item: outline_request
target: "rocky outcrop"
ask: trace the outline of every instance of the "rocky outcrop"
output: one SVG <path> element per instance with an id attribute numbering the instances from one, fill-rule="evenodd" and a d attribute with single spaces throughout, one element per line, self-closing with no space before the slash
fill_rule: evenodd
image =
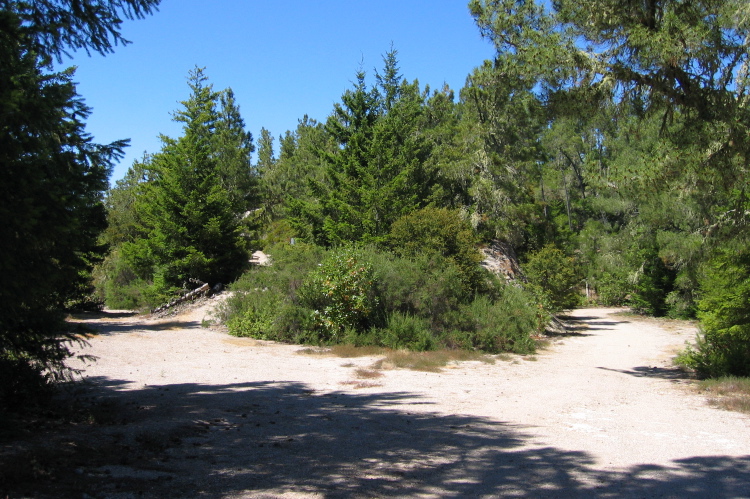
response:
<path id="1" fill-rule="evenodd" d="M 486 258 L 480 264 L 485 268 L 491 272 L 505 279 L 506 282 L 513 283 L 517 281 L 526 282 L 526 279 L 522 271 L 515 251 L 510 244 L 495 239 L 488 247 L 480 249 Z"/>
<path id="2" fill-rule="evenodd" d="M 266 254 L 262 251 L 258 250 L 253 253 L 251 258 L 249 262 L 254 265 L 265 266 L 271 266 L 271 261 L 270 256 Z"/>

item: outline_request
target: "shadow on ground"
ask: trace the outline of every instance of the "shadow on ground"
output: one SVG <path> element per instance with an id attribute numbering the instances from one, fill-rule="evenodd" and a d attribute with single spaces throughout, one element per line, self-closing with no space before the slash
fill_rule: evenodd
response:
<path id="1" fill-rule="evenodd" d="M 411 411 L 420 398 L 407 392 L 386 394 L 316 392 L 304 384 L 289 382 L 240 383 L 223 385 L 178 384 L 126 390 L 124 381 L 99 377 L 78 396 L 88 397 L 107 413 L 93 417 L 99 421 L 38 431 L 39 447 L 4 445 L 0 454 L 0 467 L 7 490 L 0 486 L 0 495 L 50 497 L 89 495 L 95 497 L 212 497 L 252 495 L 274 497 L 286 492 L 323 497 L 403 497 L 416 496 L 467 497 L 511 495 L 515 497 L 746 497 L 750 488 L 750 456 L 741 458 L 721 456 L 697 457 L 671 462 L 668 466 L 642 465 L 618 472 L 597 470 L 593 455 L 546 446 L 524 433 L 524 428 L 484 418 Z M 36 472 L 24 472 L 19 463 L 40 469 Z"/>
<path id="2" fill-rule="evenodd" d="M 671 380 L 682 380 L 695 379 L 695 375 L 687 372 L 677 367 L 661 367 L 639 366 L 631 369 L 618 369 L 603 367 L 596 367 L 598 369 L 621 373 L 636 377 L 653 378 Z"/>
<path id="3" fill-rule="evenodd" d="M 136 319 L 140 316 L 134 312 L 117 312 L 101 311 L 103 312 L 73 314 L 71 322 L 79 325 L 99 335 L 107 336 L 140 331 L 160 331 L 174 329 L 194 329 L 203 327 L 200 319 L 189 320 L 185 317 L 165 317 L 151 316 L 151 320 L 141 320 L 132 322 L 125 319 Z M 142 315 L 140 319 L 145 319 Z"/>
<path id="4" fill-rule="evenodd" d="M 629 322 L 624 320 L 602 320 L 600 317 L 582 316 L 560 315 L 556 317 L 564 327 L 564 331 L 556 331 L 547 332 L 547 336 L 554 337 L 577 337 L 590 336 L 586 331 L 610 330 L 616 325 Z"/>

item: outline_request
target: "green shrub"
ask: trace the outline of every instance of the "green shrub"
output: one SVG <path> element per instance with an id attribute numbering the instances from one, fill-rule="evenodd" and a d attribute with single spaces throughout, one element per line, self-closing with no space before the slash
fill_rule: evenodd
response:
<path id="1" fill-rule="evenodd" d="M 429 320 L 416 316 L 399 312 L 394 312 L 389 315 L 386 328 L 381 331 L 382 336 L 379 343 L 383 346 L 394 349 L 405 349 L 419 351 L 433 350 L 439 346 L 434 334 L 431 330 Z"/>
<path id="2" fill-rule="evenodd" d="M 462 303 L 468 302 L 472 295 L 464 284 L 463 274 L 454 261 L 433 253 L 420 255 L 413 257 L 403 257 L 387 252 L 383 252 L 369 249 L 364 256 L 373 265 L 376 288 L 380 308 L 385 315 L 398 312 L 430 319 L 432 327 L 440 327 L 442 316 L 458 309 Z"/>
<path id="3" fill-rule="evenodd" d="M 261 339 L 278 339 L 278 332 L 274 327 L 274 320 L 277 315 L 283 296 L 277 293 L 262 290 L 239 292 L 228 299 L 229 304 L 234 310 L 232 317 L 226 323 L 229 333 L 238 336 L 246 336 Z"/>
<path id="4" fill-rule="evenodd" d="M 136 267 L 132 266 L 126 252 L 121 248 L 115 248 L 94 270 L 93 274 L 96 296 L 102 300 L 111 309 L 150 310 L 169 300 L 177 290 L 167 285 L 161 273 L 150 269 L 154 274 L 150 281 L 141 277 Z"/>
<path id="5" fill-rule="evenodd" d="M 531 333 L 538 332 L 540 328 L 539 316 L 533 304 L 533 296 L 514 286 L 508 286 L 497 301 L 490 300 L 486 297 L 478 297 L 463 308 L 463 320 L 467 322 L 462 331 L 454 331 L 452 336 L 454 341 L 458 339 L 464 345 L 469 344 L 474 348 L 490 353 L 511 352 L 523 354 L 532 353 L 535 349 L 535 343 L 531 337 Z"/>
<path id="6" fill-rule="evenodd" d="M 632 276 L 632 291 L 627 302 L 630 307 L 637 313 L 645 315 L 658 316 L 667 315 L 668 307 L 667 299 L 673 288 L 676 272 L 668 267 L 656 253 L 655 247 L 645 250 L 641 265 Z"/>
<path id="7" fill-rule="evenodd" d="M 306 275 L 316 269 L 324 254 L 322 248 L 302 243 L 291 245 L 282 243 L 270 248 L 269 253 L 272 259 L 272 265 L 252 268 L 229 287 L 233 294 L 228 298 L 218 317 L 225 322 L 231 334 L 281 341 L 296 341 L 304 335 L 309 326 L 309 316 L 310 311 L 299 305 L 298 292 Z"/>
<path id="8" fill-rule="evenodd" d="M 313 323 L 320 334 L 320 339 L 325 342 L 336 342 L 345 330 L 350 329 L 356 332 L 361 332 L 377 325 L 378 299 L 376 295 L 372 264 L 361 259 L 356 248 L 350 247 L 334 250 L 325 258 L 320 267 L 307 275 L 298 293 L 301 304 L 312 310 Z"/>
<path id="9" fill-rule="evenodd" d="M 424 351 L 442 348 L 481 349 L 492 352 L 510 351 L 526 353 L 535 348 L 531 335 L 544 324 L 534 296 L 522 290 L 483 276 L 488 292 L 480 297 L 468 290 L 462 278 L 463 273 L 454 260 L 434 252 L 409 258 L 369 247 L 352 247 L 331 250 L 325 254 L 320 250 L 310 247 L 293 248 L 287 245 L 271 252 L 274 265 L 250 270 L 231 287 L 235 294 L 228 300 L 222 316 L 233 334 L 280 341 L 319 344 L 348 344 Z"/>
<path id="10" fill-rule="evenodd" d="M 528 280 L 529 287 L 542 301 L 550 312 L 554 313 L 566 309 L 571 309 L 580 304 L 580 293 L 578 287 L 581 278 L 577 271 L 575 259 L 567 256 L 560 250 L 550 244 L 540 250 L 529 255 L 524 267 L 524 272 Z"/>
<path id="11" fill-rule="evenodd" d="M 394 222 L 388 239 L 389 245 L 397 255 L 408 257 L 414 257 L 427 254 L 436 254 L 453 262 L 459 270 L 462 283 L 470 291 L 478 291 L 482 283 L 481 263 L 482 257 L 478 249 L 478 239 L 469 221 L 464 219 L 459 211 L 442 208 L 427 207 L 402 217 Z"/>
<path id="12" fill-rule="evenodd" d="M 702 299 L 698 303 L 698 316 L 701 322 L 701 332 L 695 349 L 688 349 L 681 357 L 682 362 L 695 369 L 702 377 L 737 376 L 750 376 L 750 251 L 746 246 L 734 247 L 734 243 L 720 251 L 706 267 L 701 280 Z"/>

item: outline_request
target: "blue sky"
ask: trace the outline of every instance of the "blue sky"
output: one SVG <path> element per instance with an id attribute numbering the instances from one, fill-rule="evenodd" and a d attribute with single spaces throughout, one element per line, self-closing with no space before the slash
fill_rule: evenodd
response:
<path id="1" fill-rule="evenodd" d="M 100 144 L 123 138 L 132 139 L 124 159 L 115 168 L 111 181 L 121 178 L 135 159 L 160 150 L 159 133 L 177 138 L 181 133 L 180 126 L 171 121 L 171 114 L 189 94 L 186 78 L 190 69 L 203 66 L 215 90 L 232 87 L 248 129 L 257 141 L 262 126 L 276 137 L 297 127 L 297 121 L 305 115 L 324 122 L 343 92 L 350 87 L 360 66 L 367 71 L 367 83 L 374 83 L 374 68 L 382 69 L 382 57 L 392 44 L 397 51 L 402 76 L 438 90 L 445 83 L 458 92 L 473 68 L 494 55 L 490 42 L 482 40 L 468 12 L 467 0 L 289 0 L 285 1 L 235 0 L 163 0 L 158 13 L 143 20 L 124 22 L 123 35 L 133 44 L 116 47 L 115 53 L 105 57 L 78 52 L 62 65 L 75 65 L 79 92 L 93 110 L 87 129 Z"/>

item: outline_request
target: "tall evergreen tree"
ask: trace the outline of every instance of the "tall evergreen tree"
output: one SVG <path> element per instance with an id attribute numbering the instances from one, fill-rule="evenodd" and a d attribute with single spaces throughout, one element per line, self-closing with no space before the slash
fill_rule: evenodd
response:
<path id="1" fill-rule="evenodd" d="M 365 227 L 363 198 L 374 190 L 367 184 L 370 180 L 366 170 L 369 163 L 374 128 L 379 115 L 378 102 L 376 93 L 366 87 L 364 71 L 359 71 L 356 76 L 357 81 L 353 89 L 345 92 L 340 103 L 335 104 L 333 113 L 326 122 L 326 131 L 341 145 L 339 150 L 326 154 L 328 190 L 318 187 L 322 200 L 322 206 L 324 217 L 322 232 L 325 238 L 324 243 L 337 244 L 348 241 L 354 241 L 371 234 L 372 229 Z"/>
<path id="2" fill-rule="evenodd" d="M 252 134 L 245 129 L 245 123 L 240 113 L 239 105 L 235 101 L 234 92 L 229 88 L 219 93 L 219 104 L 218 115 L 213 136 L 214 148 L 222 187 L 228 192 L 233 211 L 238 214 L 252 208 L 256 208 L 259 203 L 258 182 L 258 176 L 251 164 L 251 155 L 255 150 Z"/>
<path id="3" fill-rule="evenodd" d="M 325 181 L 314 182 L 314 191 L 320 201 L 318 206 L 298 202 L 294 212 L 301 225 L 307 224 L 318 243 L 336 245 L 350 241 L 382 242 L 396 219 L 428 203 L 437 185 L 437 174 L 427 168 L 431 142 L 420 132 L 426 121 L 424 117 L 425 95 L 421 93 L 417 82 L 410 83 L 401 80 L 397 66 L 396 51 L 392 49 L 384 58 L 384 71 L 377 76 L 378 86 L 369 89 L 365 81 L 365 73 L 360 71 L 353 89 L 347 90 L 326 123 L 325 130 L 338 147 L 320 152 L 325 164 Z"/>
<path id="4" fill-rule="evenodd" d="M 262 175 L 265 175 L 268 171 L 272 169 L 276 161 L 274 150 L 274 139 L 270 131 L 262 127 L 258 147 L 258 160 L 256 166 L 257 171 Z"/>
<path id="5" fill-rule="evenodd" d="M 95 144 L 85 130 L 84 121 L 90 112 L 78 94 L 72 80 L 73 70 L 49 74 L 52 58 L 61 59 L 68 49 L 84 49 L 108 54 L 114 44 L 125 41 L 120 34 L 120 16 L 140 19 L 154 10 L 159 0 L 91 1 L 20 1 L 2 0 L 0 4 L 0 202 L 0 271 L 4 277 L 0 290 L 0 407 L 26 394 L 31 379 L 43 385 L 52 377 L 64 374 L 64 361 L 71 353 L 65 343 L 76 338 L 66 332 L 61 309 L 85 292 L 90 266 L 103 253 L 96 240 L 105 223 L 102 197 L 112 163 L 121 156 L 127 141 L 120 141 L 104 146 Z"/>
<path id="6" fill-rule="evenodd" d="M 188 84 L 191 90 L 190 98 L 182 102 L 183 108 L 174 113 L 174 120 L 183 124 L 183 134 L 178 140 L 163 136 L 163 150 L 153 156 L 151 164 L 153 180 L 147 187 L 146 216 L 150 230 L 146 242 L 155 263 L 155 282 L 166 290 L 171 286 L 180 286 L 192 277 L 211 283 L 232 281 L 242 268 L 245 254 L 238 226 L 238 218 L 233 211 L 229 192 L 223 187 L 219 160 L 221 156 L 216 154 L 215 135 L 220 116 L 216 108 L 218 97 L 200 67 L 189 72 Z"/>
<path id="7" fill-rule="evenodd" d="M 264 162 L 271 165 L 265 168 L 262 181 L 262 187 L 264 195 L 264 207 L 268 212 L 269 220 L 277 220 L 288 215 L 292 206 L 315 203 L 310 184 L 320 183 L 325 175 L 321 152 L 333 149 L 330 138 L 324 129 L 323 125 L 305 115 L 299 122 L 295 131 L 287 131 L 280 139 L 279 159 Z M 297 224 L 300 229 L 300 235 L 305 234 L 304 224 Z"/>
<path id="8" fill-rule="evenodd" d="M 539 162 L 544 158 L 538 140 L 546 120 L 541 103 L 533 91 L 535 82 L 522 74 L 523 68 L 516 65 L 512 57 L 502 53 L 493 61 L 487 61 L 470 75 L 461 95 L 465 108 L 464 119 L 476 123 L 468 138 L 474 176 L 471 187 L 472 208 L 478 227 L 486 237 L 502 239 L 520 249 L 524 247 L 542 246 L 535 235 L 536 228 L 544 223 L 539 204 L 535 204 L 534 191 L 540 180 Z"/>

